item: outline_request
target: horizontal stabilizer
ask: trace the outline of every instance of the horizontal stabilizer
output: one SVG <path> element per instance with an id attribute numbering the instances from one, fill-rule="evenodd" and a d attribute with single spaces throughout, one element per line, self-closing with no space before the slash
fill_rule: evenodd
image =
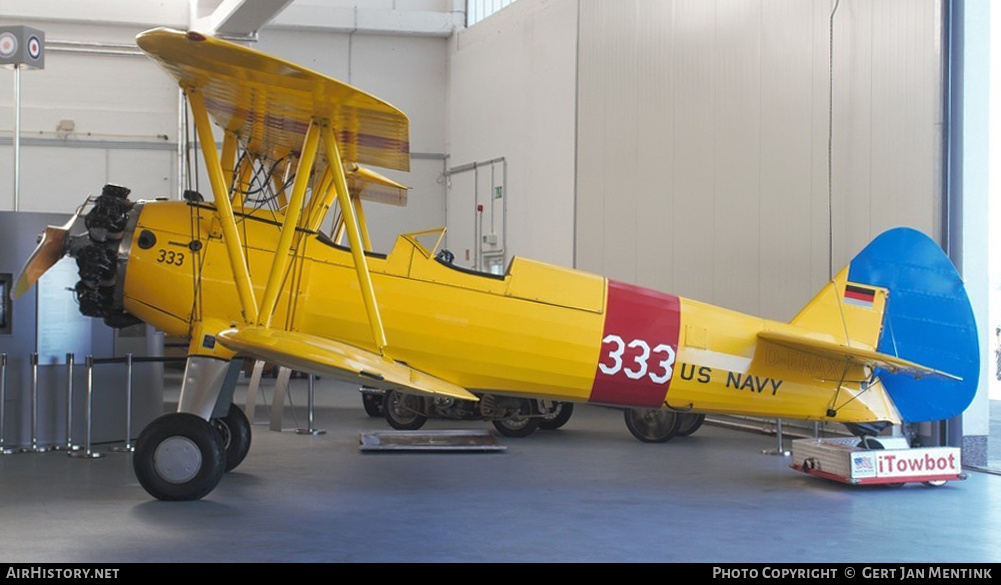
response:
<path id="1" fill-rule="evenodd" d="M 473 401 L 479 399 L 463 387 L 419 371 L 370 351 L 330 339 L 301 333 L 262 327 L 246 327 L 225 330 L 216 336 L 221 344 L 239 354 L 300 371 L 310 372 L 363 383 L 368 386 L 384 388 L 399 388 L 420 393 Z"/>
<path id="2" fill-rule="evenodd" d="M 849 362 L 874 369 L 880 368 L 894 374 L 908 374 L 916 378 L 927 377 L 939 377 L 955 380 L 962 380 L 957 376 L 900 358 L 861 347 L 854 347 L 807 336 L 769 331 L 763 331 L 758 334 L 759 339 L 785 348 L 803 352 L 840 362 Z"/>

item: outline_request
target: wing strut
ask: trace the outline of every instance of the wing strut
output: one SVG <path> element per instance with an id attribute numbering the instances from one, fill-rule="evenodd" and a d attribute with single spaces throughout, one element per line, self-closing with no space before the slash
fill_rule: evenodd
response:
<path id="1" fill-rule="evenodd" d="M 314 120 L 307 131 L 302 152 L 299 158 L 290 201 L 286 207 L 286 211 L 278 242 L 273 259 L 258 317 L 258 324 L 264 327 L 270 327 L 271 322 L 280 291 L 284 282 L 284 276 L 290 260 L 289 256 L 301 212 L 313 165 L 318 151 L 320 125 Z"/>
<path id="2" fill-rule="evenodd" d="M 354 209 L 361 231 L 362 240 L 365 247 L 365 251 L 372 251 L 372 246 L 366 222 L 361 198 L 360 196 L 351 198 Z"/>
<path id="3" fill-rule="evenodd" d="M 246 260 L 243 254 L 240 238 L 228 193 L 227 182 L 216 145 L 204 100 L 197 90 L 185 89 L 195 120 L 195 124 L 201 144 L 217 210 L 217 214 L 223 231 L 223 238 L 234 276 L 235 282 L 245 321 L 249 323 L 257 321 L 257 306 Z"/>
<path id="4" fill-rule="evenodd" d="M 335 190 L 331 188 L 333 180 L 333 174 L 331 170 L 331 163 L 328 163 L 319 177 L 314 183 L 313 196 L 310 202 L 304 217 L 303 227 L 308 231 L 317 232 L 332 202 L 336 197 Z"/>
<path id="5" fill-rule="evenodd" d="M 327 123 L 321 130 L 327 157 L 333 174 L 334 187 L 345 224 L 364 303 L 375 343 L 380 353 L 384 355 L 387 342 L 364 251 L 365 250 L 355 208 L 350 199 L 347 181 L 338 146 L 331 126 Z"/>

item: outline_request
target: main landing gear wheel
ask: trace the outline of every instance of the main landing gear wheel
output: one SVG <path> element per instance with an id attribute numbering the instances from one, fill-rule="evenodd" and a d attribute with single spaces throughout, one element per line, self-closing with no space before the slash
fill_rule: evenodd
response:
<path id="1" fill-rule="evenodd" d="M 225 417 L 212 419 L 211 423 L 221 438 L 226 457 L 226 464 L 225 471 L 229 472 L 236 468 L 244 459 L 249 451 L 251 442 L 251 425 L 243 411 L 234 404 L 230 404 L 228 413 Z"/>
<path id="2" fill-rule="evenodd" d="M 208 421 L 190 413 L 170 413 L 157 418 L 143 430 L 137 440 L 133 457 L 134 472 L 139 482 L 148 493 L 160 500 L 196 500 L 202 498 L 214 489 L 221 479 L 226 468 L 226 454 L 218 433 Z"/>
<path id="3" fill-rule="evenodd" d="M 364 410 L 369 417 L 376 418 L 383 417 L 383 402 L 384 398 L 382 394 L 378 394 L 373 392 L 362 392 Z"/>
<path id="4" fill-rule="evenodd" d="M 681 436 L 689 436 L 698 430 L 702 425 L 705 419 L 706 414 L 684 413 L 680 415 L 681 423 L 676 435 Z"/>
<path id="5" fill-rule="evenodd" d="M 388 390 L 383 398 L 382 410 L 384 417 L 392 428 L 399 430 L 416 430 L 421 428 L 429 418 L 424 414 L 424 399 L 420 396 L 403 393 L 393 390 Z"/>
<path id="6" fill-rule="evenodd" d="M 566 424 L 572 416 L 574 408 L 574 404 L 570 402 L 553 401 L 551 410 L 543 413 L 543 418 L 538 428 L 545 430 L 555 430 L 560 428 Z"/>
<path id="7" fill-rule="evenodd" d="M 527 437 L 536 431 L 542 422 L 542 418 L 539 415 L 537 401 L 528 399 L 521 399 L 521 405 L 517 414 L 506 418 L 492 421 L 495 428 L 503 435 L 509 437 Z"/>
<path id="8" fill-rule="evenodd" d="M 625 409 L 624 416 L 626 425 L 632 435 L 641 442 L 654 443 L 661 443 L 666 442 L 677 435 L 682 423 L 681 413 L 665 409 Z"/>

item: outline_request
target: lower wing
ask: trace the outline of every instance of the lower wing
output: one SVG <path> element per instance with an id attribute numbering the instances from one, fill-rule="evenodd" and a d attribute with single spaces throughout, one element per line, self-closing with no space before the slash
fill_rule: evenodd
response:
<path id="1" fill-rule="evenodd" d="M 369 386 L 387 388 L 399 388 L 419 393 L 475 401 L 479 399 L 463 387 L 414 369 L 404 364 L 363 349 L 331 339 L 300 333 L 261 327 L 245 327 L 224 330 L 216 337 L 221 344 L 240 355 L 251 357 L 299 371 L 310 372 L 356 382 Z"/>

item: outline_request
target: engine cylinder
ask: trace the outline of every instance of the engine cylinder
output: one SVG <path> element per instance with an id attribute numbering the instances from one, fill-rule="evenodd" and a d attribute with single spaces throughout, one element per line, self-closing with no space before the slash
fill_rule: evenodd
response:
<path id="1" fill-rule="evenodd" d="M 107 325 L 118 328 L 140 323 L 138 319 L 127 313 L 115 300 L 114 290 L 117 283 L 119 265 L 118 252 L 129 221 L 129 213 L 135 204 L 127 199 L 130 190 L 119 185 L 104 185 L 102 193 L 96 200 L 94 206 L 83 220 L 88 233 L 72 238 L 68 252 L 77 260 L 80 279 L 75 288 L 75 292 L 81 313 L 91 317 L 102 318 Z"/>

